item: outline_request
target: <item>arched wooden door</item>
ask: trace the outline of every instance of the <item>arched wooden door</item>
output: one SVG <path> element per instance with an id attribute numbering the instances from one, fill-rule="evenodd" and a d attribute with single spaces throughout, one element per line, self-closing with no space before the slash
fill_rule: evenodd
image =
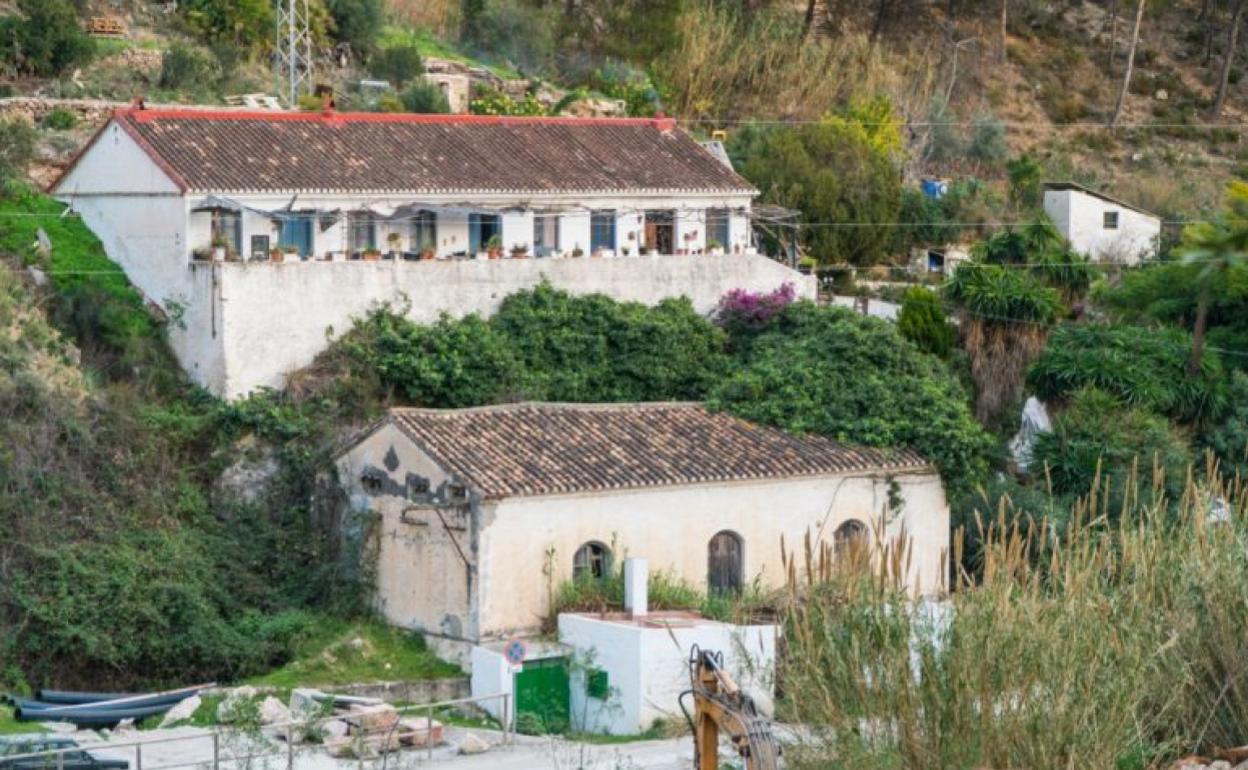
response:
<path id="1" fill-rule="evenodd" d="M 742 587 L 743 561 L 743 544 L 740 536 L 733 532 L 725 530 L 718 533 L 712 537 L 708 545 L 708 592 L 733 592 L 740 591 Z"/>

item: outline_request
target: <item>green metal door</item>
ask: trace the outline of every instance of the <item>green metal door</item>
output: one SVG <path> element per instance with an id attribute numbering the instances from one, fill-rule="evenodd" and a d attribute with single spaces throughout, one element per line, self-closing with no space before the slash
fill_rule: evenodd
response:
<path id="1" fill-rule="evenodd" d="M 515 674 L 514 688 L 517 720 L 516 724 L 518 731 L 530 733 L 563 733 L 569 728 L 570 698 L 569 675 L 566 658 L 558 657 L 527 661 L 523 665 L 523 670 Z"/>

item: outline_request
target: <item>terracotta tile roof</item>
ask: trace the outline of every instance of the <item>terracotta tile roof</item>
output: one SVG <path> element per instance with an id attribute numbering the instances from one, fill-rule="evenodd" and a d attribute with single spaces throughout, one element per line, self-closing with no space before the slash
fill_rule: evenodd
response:
<path id="1" fill-rule="evenodd" d="M 593 119 L 356 113 L 274 112 L 188 109 L 122 109 L 114 117 L 185 190 L 212 192 L 282 191 L 443 193 L 466 192 L 575 192 L 668 191 L 753 192 L 752 187 L 667 119 Z"/>
<path id="2" fill-rule="evenodd" d="M 668 402 L 636 404 L 570 404 L 532 403 L 454 410 L 394 408 L 388 418 L 439 465 L 488 499 L 730 481 L 828 475 L 848 472 L 926 470 L 931 468 L 921 456 L 910 450 L 888 451 L 851 447 L 817 435 L 799 436 L 706 410 L 701 404 Z"/>

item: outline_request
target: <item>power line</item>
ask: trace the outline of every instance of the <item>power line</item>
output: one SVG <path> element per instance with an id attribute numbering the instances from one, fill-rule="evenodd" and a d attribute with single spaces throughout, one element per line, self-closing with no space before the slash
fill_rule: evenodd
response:
<path id="1" fill-rule="evenodd" d="M 1248 130 L 1248 123 L 1185 123 L 1144 121 L 1134 122 L 1120 122 L 1112 127 L 1108 122 L 1094 121 L 1046 122 L 1039 121 L 993 121 L 993 125 L 998 125 L 1007 128 L 1027 128 L 1038 127 L 1048 129 L 1140 129 L 1149 128 L 1239 130 Z M 673 117 L 679 123 L 706 125 L 819 125 L 827 122 L 822 119 L 766 119 L 746 118 L 734 119 Z M 974 127 L 982 124 L 977 121 L 915 121 L 911 120 L 869 121 L 851 120 L 856 125 L 871 127 Z"/>
<path id="2" fill-rule="evenodd" d="M 1048 226 L 1049 222 L 1030 220 L 936 221 L 930 222 L 900 221 L 869 222 L 855 221 L 794 221 L 766 222 L 778 227 L 820 227 L 855 228 L 904 227 L 1015 228 Z M 419 219 L 417 215 L 394 217 L 347 218 L 339 214 L 335 219 L 335 223 L 348 221 L 354 224 L 393 224 L 412 223 Z M 1248 219 L 1224 219 L 1159 219 L 1161 225 L 1183 226 L 1197 224 L 1248 224 Z M 61 214 L 37 212 L 0 212 L 0 218 L 25 218 L 82 219 L 81 214 L 74 212 Z M 281 220 L 302 219 L 314 220 L 319 218 L 314 212 L 294 212 L 290 213 L 270 212 L 265 218 Z M 690 212 L 678 211 L 666 221 L 705 222 L 707 218 Z M 625 214 L 636 214 L 664 209 L 616 209 L 602 209 Z M 583 209 L 585 213 L 594 209 Z"/>

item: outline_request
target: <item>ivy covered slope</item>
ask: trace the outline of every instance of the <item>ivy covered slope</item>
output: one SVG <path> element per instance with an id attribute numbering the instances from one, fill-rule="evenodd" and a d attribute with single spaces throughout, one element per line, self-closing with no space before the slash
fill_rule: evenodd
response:
<path id="1" fill-rule="evenodd" d="M 402 400 L 427 407 L 458 407 L 517 400 L 581 401 L 702 400 L 746 418 L 796 431 L 823 433 L 843 441 L 888 448 L 908 446 L 925 453 L 955 487 L 974 482 L 985 472 L 989 439 L 970 414 L 968 397 L 943 361 L 920 350 L 888 323 L 801 301 L 739 323 L 720 313 L 726 330 L 697 314 L 686 300 L 671 300 L 654 307 L 616 302 L 600 295 L 573 296 L 546 285 L 510 296 L 493 318 L 443 319 L 434 325 L 418 326 L 386 307 L 365 318 L 330 356 L 347 357 L 350 371 L 371 373 Z"/>
<path id="2" fill-rule="evenodd" d="M 980 480 L 987 471 L 986 458 L 993 442 L 969 410 L 969 397 L 944 362 L 901 337 L 895 324 L 859 315 L 843 308 L 818 308 L 809 303 L 796 303 L 746 344 L 733 374 L 712 391 L 711 403 L 743 417 L 796 431 L 825 434 L 843 441 L 887 448 L 909 446 L 921 452 L 938 467 L 947 482 L 958 489 Z"/>
<path id="3" fill-rule="evenodd" d="M 311 504 L 317 472 L 328 460 L 315 447 L 324 442 L 320 419 L 310 419 L 311 409 L 331 415 L 334 405 L 284 406 L 269 395 L 228 407 L 185 383 L 163 345 L 160 326 L 79 220 L 59 217 L 60 206 L 19 188 L 0 198 L 0 528 L 0 687 L 52 685 L 116 689 L 241 677 L 284 663 L 321 614 L 338 606 L 349 612 L 359 591 L 340 578 L 339 561 L 320 523 L 332 512 Z M 246 456 L 259 437 L 278 462 L 273 482 L 249 503 L 214 486 L 223 469 Z M 32 247 L 39 226 L 51 237 L 53 257 L 44 259 Z M 39 289 L 21 263 L 37 263 L 53 280 Z"/>

